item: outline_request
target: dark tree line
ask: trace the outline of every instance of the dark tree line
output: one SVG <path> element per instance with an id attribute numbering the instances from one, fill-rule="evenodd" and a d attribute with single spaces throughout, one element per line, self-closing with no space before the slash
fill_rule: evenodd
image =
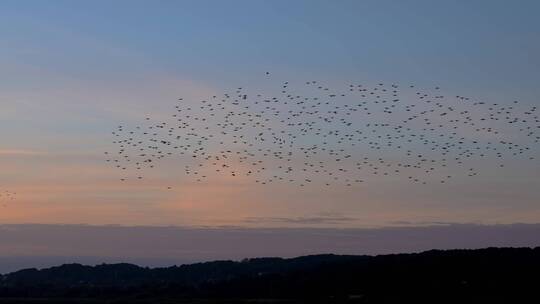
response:
<path id="1" fill-rule="evenodd" d="M 451 303 L 514 303 L 524 301 L 540 302 L 540 247 L 534 248 L 493 248 L 474 250 L 434 250 L 421 253 L 372 256 L 315 255 L 289 259 L 275 258 L 258 258 L 239 261 L 219 261 L 152 269 L 129 264 L 106 264 L 91 266 L 68 264 L 41 270 L 27 269 L 3 275 L 0 282 L 0 298 L 85 299 L 129 299 L 133 301 L 155 299 L 178 299 L 182 300 L 203 299 L 219 301 L 226 299 L 262 299 L 293 300 L 305 303 L 408 303 L 412 302 Z"/>

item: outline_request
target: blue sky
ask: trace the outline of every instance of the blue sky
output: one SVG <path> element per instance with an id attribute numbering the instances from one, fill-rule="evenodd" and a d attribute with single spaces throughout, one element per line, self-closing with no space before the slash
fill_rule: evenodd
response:
<path id="1" fill-rule="evenodd" d="M 103 80 L 139 72 L 163 71 L 175 74 L 187 74 L 196 79 L 223 81 L 243 81 L 247 74 L 270 68 L 289 73 L 309 74 L 314 73 L 346 78 L 365 76 L 405 82 L 412 81 L 442 83 L 460 88 L 473 85 L 484 90 L 489 88 L 532 89 L 539 75 L 539 23 L 535 14 L 540 7 L 536 1 L 520 1 L 512 5 L 505 1 L 458 1 L 446 2 L 424 1 L 194 1 L 93 1 L 89 2 L 57 1 L 53 3 L 40 1 L 3 1 L 2 6 L 3 60 L 22 62 L 56 70 L 67 76 L 86 79 Z"/>
<path id="2" fill-rule="evenodd" d="M 107 148 L 107 133 L 120 122 L 135 122 L 149 113 L 165 113 L 177 96 L 202 96 L 239 86 L 261 86 L 259 77 L 266 70 L 282 80 L 302 80 L 315 78 L 332 83 L 356 81 L 411 83 L 427 87 L 439 85 L 449 92 L 500 102 L 514 100 L 538 106 L 540 97 L 540 2 L 534 1 L 131 1 L 1 1 L 0 6 L 0 150 L 0 186 L 19 190 L 20 200 L 0 217 L 5 222 L 171 224 L 238 224 L 248 217 L 314 216 L 327 213 L 359 217 L 353 225 L 385 225 L 398 220 L 418 221 L 443 220 L 458 222 L 536 222 L 540 219 L 538 165 L 484 178 L 474 185 L 463 183 L 429 191 L 417 189 L 402 197 L 408 186 L 397 184 L 390 190 L 381 185 L 362 193 L 346 192 L 320 194 L 316 191 L 299 194 L 292 189 L 280 189 L 283 193 L 272 199 L 273 191 L 242 185 L 240 192 L 214 185 L 203 193 L 196 187 L 173 196 L 157 191 L 152 183 L 143 189 L 127 189 L 113 184 L 114 175 L 102 164 L 100 153 Z"/>

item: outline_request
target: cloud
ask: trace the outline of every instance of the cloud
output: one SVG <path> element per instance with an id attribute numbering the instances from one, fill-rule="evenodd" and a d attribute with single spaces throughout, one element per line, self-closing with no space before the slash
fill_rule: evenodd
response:
<path id="1" fill-rule="evenodd" d="M 294 224 L 337 224 L 339 223 L 356 221 L 356 218 L 336 215 L 319 215 L 321 216 L 295 217 L 249 217 L 245 219 L 245 223 L 271 223 Z"/>
<path id="2" fill-rule="evenodd" d="M 0 156 L 18 156 L 37 155 L 42 155 L 46 154 L 45 152 L 33 150 L 19 149 L 0 149 Z"/>

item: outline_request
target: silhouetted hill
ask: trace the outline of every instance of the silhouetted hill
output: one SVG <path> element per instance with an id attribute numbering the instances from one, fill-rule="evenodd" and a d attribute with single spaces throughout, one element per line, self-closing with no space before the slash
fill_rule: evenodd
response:
<path id="1" fill-rule="evenodd" d="M 0 303 L 28 303 L 24 302 L 11 302 L 13 298 L 40 299 L 91 301 L 122 301 L 148 303 L 160 303 L 168 299 L 179 299 L 196 301 L 225 303 L 226 299 L 233 299 L 237 302 L 250 299 L 271 299 L 282 301 L 333 303 L 398 303 L 402 302 L 461 303 L 513 303 L 524 300 L 540 300 L 537 289 L 540 284 L 540 247 L 534 248 L 492 248 L 476 250 L 434 250 L 416 254 L 401 254 L 374 256 L 315 255 L 288 259 L 276 258 L 263 258 L 247 259 L 240 262 L 228 261 L 219 261 L 151 269 L 129 264 L 105 264 L 94 266 L 70 264 L 40 270 L 28 269 L 2 275 L 0 285 Z"/>

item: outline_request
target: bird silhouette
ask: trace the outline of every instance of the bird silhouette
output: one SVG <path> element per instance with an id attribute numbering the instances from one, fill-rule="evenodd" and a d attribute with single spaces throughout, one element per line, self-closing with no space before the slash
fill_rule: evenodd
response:
<path id="1" fill-rule="evenodd" d="M 0 190 L 0 205 L 4 206 L 2 207 L 7 207 L 8 204 L 16 200 L 17 198 L 17 193 L 12 191 L 4 190 Z"/>
<path id="2" fill-rule="evenodd" d="M 171 159 L 182 165 L 185 176 L 192 176 L 195 182 L 203 182 L 212 176 L 211 172 L 234 178 L 244 177 L 262 186 L 280 182 L 303 187 L 307 185 L 318 184 L 326 186 L 340 185 L 350 187 L 364 184 L 370 180 L 404 180 L 420 185 L 448 183 L 457 176 L 466 178 L 479 176 L 479 167 L 504 168 L 504 163 L 514 159 L 535 160 L 540 136 L 540 122 L 536 107 L 523 105 L 516 101 L 506 104 L 481 101 L 459 95 L 444 95 L 439 85 L 432 90 L 424 90 L 414 85 L 401 86 L 393 83 L 360 84 L 351 82 L 334 89 L 318 81 L 310 80 L 294 84 L 287 81 L 275 83 L 275 90 L 266 91 L 241 87 L 201 100 L 189 100 L 178 98 L 167 119 L 153 120 L 149 114 L 140 124 L 130 128 L 123 124 L 112 130 L 114 150 L 105 152 L 106 161 L 123 173 L 122 182 L 129 179 L 142 180 L 146 171 L 160 167 L 164 160 Z"/>

